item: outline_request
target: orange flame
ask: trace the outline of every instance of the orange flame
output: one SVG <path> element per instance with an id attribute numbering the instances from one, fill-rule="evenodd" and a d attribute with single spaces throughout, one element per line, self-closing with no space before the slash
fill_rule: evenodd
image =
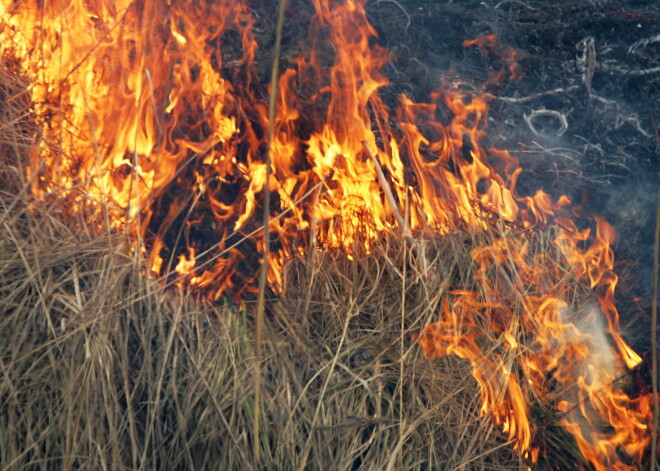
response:
<path id="1" fill-rule="evenodd" d="M 455 289 L 444 299 L 438 321 L 426 327 L 417 337 L 427 358 L 453 354 L 470 361 L 481 392 L 481 412 L 493 418 L 521 452 L 536 461 L 530 406 L 535 397 L 546 397 L 556 381 L 564 392 L 555 402 L 563 424 L 594 469 L 634 469 L 617 458 L 622 453 L 638 464 L 650 440 L 650 397 L 631 399 L 615 383 L 622 369 L 637 366 L 642 359 L 622 340 L 614 296 L 617 278 L 612 270 L 614 230 L 603 220 L 595 218 L 595 231 L 580 230 L 569 216 L 567 196 L 554 201 L 542 191 L 524 198 L 514 193 L 520 166 L 507 152 L 480 146 L 488 110 L 487 99 L 454 89 L 435 92 L 428 103 L 416 103 L 402 95 L 396 108 L 386 106 L 378 92 L 389 83 L 381 71 L 389 52 L 372 44 L 377 34 L 366 18 L 363 0 L 312 0 L 316 13 L 310 26 L 311 49 L 292 61 L 280 77 L 274 140 L 270 144 L 273 172 L 268 182 L 265 162 L 267 111 L 256 65 L 255 21 L 245 1 L 63 0 L 0 1 L 0 50 L 5 58 L 17 61 L 29 81 L 33 107 L 44 137 L 26 168 L 35 195 L 53 199 L 87 217 L 87 227 L 126 231 L 146 247 L 149 271 L 214 300 L 225 294 L 236 296 L 254 289 L 251 275 L 264 248 L 259 226 L 262 196 L 267 186 L 274 194 L 268 279 L 273 289 L 281 291 L 283 262 L 315 240 L 319 248 L 344 250 L 350 257 L 357 243 L 366 246 L 403 223 L 412 234 L 428 230 L 442 235 L 462 229 L 485 230 L 498 224 L 515 229 L 472 252 L 479 289 Z M 588 312 L 572 313 L 558 282 L 566 271 L 591 287 L 599 304 Z M 493 35 L 466 42 L 500 55 L 503 68 L 491 81 L 520 78 L 515 51 L 501 45 Z M 554 224 L 556 257 L 532 251 L 529 231 Z M 503 272 L 511 275 L 506 281 L 520 293 L 513 306 L 501 292 Z M 442 125 L 439 114 L 449 109 L 451 121 Z M 323 47 L 316 38 L 326 38 L 333 48 Z M 410 207 L 408 220 L 402 221 L 403 207 Z M 520 330 L 530 341 L 520 345 Z"/>

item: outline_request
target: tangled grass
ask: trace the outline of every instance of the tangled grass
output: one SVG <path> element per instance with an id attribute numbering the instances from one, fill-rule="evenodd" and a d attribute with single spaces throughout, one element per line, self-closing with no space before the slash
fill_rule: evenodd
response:
<path id="1" fill-rule="evenodd" d="M 427 361 L 409 335 L 434 317 L 434 304 L 404 299 L 435 288 L 427 283 L 402 292 L 399 257 L 409 256 L 409 248 L 388 244 L 379 249 L 388 257 L 366 256 L 353 261 L 335 253 L 318 254 L 292 263 L 287 274 L 289 297 L 271 301 L 264 346 L 260 437 L 251 436 L 254 407 L 253 380 L 255 361 L 250 305 L 209 306 L 182 292 L 167 292 L 141 274 L 140 261 L 126 255 L 127 243 L 119 236 L 88 236 L 75 232 L 45 208 L 28 210 L 25 202 L 3 194 L 0 221 L 0 465 L 1 469 L 328 469 L 522 469 L 523 464 L 488 418 L 480 416 L 477 384 L 470 377 L 470 365 L 453 357 Z M 454 255 L 435 258 L 433 264 L 459 264 L 466 252 L 448 246 L 435 248 Z M 260 440 L 262 452 L 257 463 L 250 450 L 254 439 Z M 402 317 L 401 302 L 416 307 Z"/>
<path id="2" fill-rule="evenodd" d="M 469 253 L 493 234 L 464 234 L 415 241 L 414 247 L 395 233 L 372 245 L 371 253 L 312 252 L 288 263 L 285 275 L 286 297 L 267 300 L 268 312 L 261 363 L 257 369 L 251 302 L 208 305 L 187 292 L 166 290 L 145 275 L 140 257 L 128 255 L 132 244 L 123 234 L 95 231 L 70 221 L 57 204 L 32 200 L 23 170 L 28 154 L 40 137 L 30 121 L 24 83 L 9 68 L 0 81 L 2 101 L 0 130 L 0 469 L 252 469 L 521 470 L 529 467 L 488 417 L 480 414 L 480 393 L 468 362 L 454 357 L 426 360 L 412 336 L 437 317 L 442 296 L 455 283 L 474 283 L 475 266 Z M 556 424 L 556 418 L 542 407 L 538 413 L 549 431 L 540 445 L 549 459 L 537 469 L 579 462 L 579 452 Z M 255 406 L 254 376 L 258 370 L 262 376 L 259 408 Z M 252 435 L 255 410 L 259 415 L 259 436 Z M 255 440 L 260 444 L 260 455 L 251 453 Z M 546 247 L 549 239 L 541 235 L 539 249 Z"/>

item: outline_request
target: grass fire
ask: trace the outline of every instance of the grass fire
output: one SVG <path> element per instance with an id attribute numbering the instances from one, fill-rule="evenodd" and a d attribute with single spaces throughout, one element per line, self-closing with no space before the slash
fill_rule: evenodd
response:
<path id="1" fill-rule="evenodd" d="M 0 461 L 3 469 L 532 469 L 637 470 L 656 466 L 657 372 L 644 379 L 657 352 L 641 354 L 625 339 L 614 253 L 617 231 L 584 197 L 524 178 L 526 168 L 496 135 L 502 106 L 578 92 L 589 108 L 614 105 L 597 94 L 605 67 L 591 37 L 576 60 L 575 84 L 525 97 L 505 95 L 526 79 L 525 55 L 491 30 L 459 39 L 455 46 L 483 63 L 472 78 L 448 65 L 434 75 L 432 88 L 414 77 L 420 60 L 403 62 L 386 19 L 404 30 L 443 6 L 416 1 L 316 0 L 280 2 L 284 29 L 277 25 L 277 2 L 238 0 L 1 0 L 0 5 L 0 182 L 0 372 Z M 557 119 L 556 141 L 570 128 L 567 114 L 543 107 L 523 116 L 531 134 L 541 140 Z M 606 14 L 643 24 L 646 15 L 612 7 Z M 629 113 L 625 122 L 652 141 L 646 122 Z M 493 9 L 514 8 L 514 2 L 501 2 Z M 633 51 L 653 46 L 653 37 Z"/>

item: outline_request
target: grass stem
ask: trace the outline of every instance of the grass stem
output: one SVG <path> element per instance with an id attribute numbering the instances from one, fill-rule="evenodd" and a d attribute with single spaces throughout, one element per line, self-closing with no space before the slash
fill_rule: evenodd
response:
<path id="1" fill-rule="evenodd" d="M 254 408 L 253 437 L 253 450 L 255 466 L 259 461 L 260 453 L 260 413 L 261 391 L 261 361 L 264 324 L 265 294 L 267 286 L 267 278 L 270 237 L 269 229 L 270 219 L 270 199 L 271 160 L 272 144 L 274 140 L 277 99 L 277 83 L 279 75 L 279 62 L 281 51 L 281 42 L 286 4 L 286 0 L 279 0 L 278 16 L 272 68 L 271 73 L 271 82 L 269 108 L 268 150 L 266 154 L 266 183 L 264 189 L 263 216 L 263 236 L 264 244 L 262 265 L 259 278 L 255 333 L 255 357 L 254 390 L 255 401 Z"/>

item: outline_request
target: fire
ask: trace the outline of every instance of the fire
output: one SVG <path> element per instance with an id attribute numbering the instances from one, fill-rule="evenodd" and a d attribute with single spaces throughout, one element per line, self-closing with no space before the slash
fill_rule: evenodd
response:
<path id="1" fill-rule="evenodd" d="M 622 340 L 614 299 L 617 277 L 612 270 L 614 230 L 602 219 L 594 218 L 591 229 L 578 229 L 567 196 L 555 200 L 539 190 L 534 196 L 517 196 L 514 186 L 522 168 L 507 152 L 481 146 L 488 110 L 487 98 L 455 89 L 439 90 L 424 104 L 401 95 L 397 106 L 387 106 L 379 93 L 389 82 L 382 72 L 389 52 L 373 44 L 376 33 L 366 18 L 363 0 L 311 0 L 316 12 L 310 27 L 311 48 L 296 58 L 280 76 L 274 139 L 268 147 L 267 92 L 257 74 L 255 20 L 245 0 L 187 1 L 3 0 L 0 5 L 2 55 L 18 63 L 29 81 L 34 113 L 43 135 L 26 169 L 34 194 L 84 216 L 86 227 L 128 232 L 153 275 L 214 300 L 254 290 L 253 275 L 264 250 L 259 221 L 263 194 L 267 187 L 276 198 L 271 218 L 268 280 L 275 291 L 283 291 L 281 272 L 286 259 L 311 247 L 344 250 L 349 257 L 358 243 L 368 246 L 385 232 L 400 231 L 411 234 L 498 230 L 501 235 L 473 251 L 478 287 L 455 288 L 444 300 L 438 321 L 426 327 L 417 338 L 428 358 L 454 354 L 470 361 L 481 392 L 481 412 L 490 416 L 524 455 L 538 460 L 529 405 L 537 398 L 552 396 L 563 425 L 575 438 L 578 448 L 595 469 L 634 469 L 640 462 L 650 440 L 650 397 L 630 398 L 616 384 L 621 372 L 639 365 L 641 358 Z M 567 273 L 591 287 L 598 304 L 586 312 L 573 312 L 558 281 Z M 501 55 L 505 69 L 491 80 L 520 79 L 515 52 L 499 44 L 495 35 L 464 42 Z M 541 252 L 533 250 L 532 235 L 539 229 L 555 231 L 552 246 Z M 269 180 L 264 155 L 270 146 L 273 171 Z M 439 116 L 448 109 L 452 119 L 443 124 Z M 505 291 L 519 293 L 513 303 Z"/>

